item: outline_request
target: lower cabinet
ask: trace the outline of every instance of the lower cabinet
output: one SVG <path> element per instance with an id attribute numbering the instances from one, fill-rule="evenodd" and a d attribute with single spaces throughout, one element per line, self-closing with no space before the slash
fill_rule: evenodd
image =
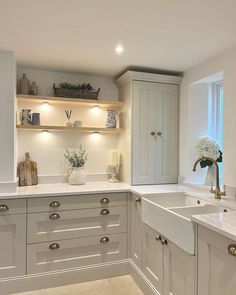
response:
<path id="1" fill-rule="evenodd" d="M 144 274 L 146 277 L 158 291 L 161 294 L 163 294 L 163 290 L 164 268 L 164 263 L 163 259 L 164 255 L 164 248 L 162 244 L 157 241 L 158 237 L 159 237 L 158 233 L 146 225 L 143 225 L 143 265 L 142 269 Z"/>
<path id="2" fill-rule="evenodd" d="M 29 274 L 35 273 L 46 272 L 57 270 L 91 265 L 125 259 L 126 257 L 126 246 L 127 234 L 113 234 L 113 235 L 90 237 L 80 238 L 67 240 L 63 240 L 52 242 L 48 242 L 33 244 L 27 246 L 27 255 L 28 259 L 27 268 Z"/>
<path id="3" fill-rule="evenodd" d="M 130 225 L 131 233 L 131 258 L 136 265 L 140 268 L 145 276 L 159 293 L 161 295 L 195 295 L 195 256 L 190 255 L 171 242 L 147 225 L 142 222 L 141 200 L 137 204 L 136 200 L 138 196 L 132 195 L 130 200 L 131 204 L 131 227 Z M 206 295 L 203 292 L 201 295 Z"/>
<path id="4" fill-rule="evenodd" d="M 13 277 L 13 276 L 24 275 L 26 274 L 26 214 L 9 215 L 0 213 L 0 278 Z"/>
<path id="5" fill-rule="evenodd" d="M 195 295 L 195 256 L 188 254 L 181 249 L 170 241 L 166 241 L 167 244 L 164 247 L 164 295 Z"/>
<path id="6" fill-rule="evenodd" d="M 236 243 L 233 241 L 225 237 L 199 225 L 198 226 L 198 291 L 198 295 L 236 295 Z"/>

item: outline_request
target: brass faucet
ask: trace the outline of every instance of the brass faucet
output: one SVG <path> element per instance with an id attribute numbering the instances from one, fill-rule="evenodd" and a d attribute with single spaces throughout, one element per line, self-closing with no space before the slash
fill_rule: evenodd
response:
<path id="1" fill-rule="evenodd" d="M 221 196 L 225 196 L 226 194 L 225 190 L 222 192 L 220 188 L 219 181 L 219 166 L 217 161 L 211 158 L 207 157 L 201 157 L 203 158 L 199 158 L 195 163 L 193 167 L 193 171 L 195 172 L 196 170 L 197 164 L 202 161 L 208 160 L 212 162 L 215 165 L 216 169 L 216 183 L 215 190 L 214 190 L 212 185 L 211 188 L 210 192 L 215 194 L 215 199 L 221 199 Z"/>

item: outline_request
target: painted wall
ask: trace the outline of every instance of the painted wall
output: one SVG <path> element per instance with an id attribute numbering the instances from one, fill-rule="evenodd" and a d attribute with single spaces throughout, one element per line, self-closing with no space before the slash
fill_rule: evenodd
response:
<path id="1" fill-rule="evenodd" d="M 219 72 L 224 71 L 224 77 L 225 100 L 224 109 L 224 131 L 223 148 L 224 152 L 223 167 L 223 183 L 229 185 L 236 186 L 236 160 L 235 156 L 236 138 L 234 127 L 236 124 L 236 101 L 235 96 L 236 88 L 235 90 L 236 72 L 236 48 L 227 51 L 220 55 L 205 62 L 186 72 L 181 86 L 180 103 L 180 175 L 183 176 L 188 175 L 189 167 L 190 164 L 188 158 L 188 136 L 191 130 L 188 125 L 190 113 L 188 112 L 190 103 L 190 87 L 192 83 Z"/>
<path id="2" fill-rule="evenodd" d="M 51 132 L 47 133 L 18 130 L 18 161 L 23 161 L 25 152 L 30 152 L 32 160 L 38 162 L 38 171 L 40 176 L 57 175 L 62 175 L 66 174 L 68 168 L 65 163 L 64 158 L 64 148 L 77 148 L 81 143 L 88 153 L 88 161 L 86 165 L 86 172 L 89 174 L 106 174 L 109 154 L 109 150 L 117 149 L 118 141 L 118 134 L 99 134 L 68 132 Z M 44 71 L 32 69 L 18 68 L 18 79 L 23 73 L 27 73 L 28 78 L 38 84 L 40 91 L 40 95 L 52 95 L 51 87 L 54 82 L 71 82 L 75 83 L 82 82 L 90 82 L 94 88 L 101 87 L 100 99 L 109 100 L 117 100 L 118 90 L 111 77 L 93 76 L 78 74 L 62 73 L 50 71 Z M 52 104 L 47 107 L 34 103 L 28 104 L 21 102 L 18 105 L 18 114 L 22 109 L 31 107 L 32 112 L 40 112 L 41 120 L 41 125 L 58 125 L 63 126 L 66 120 L 65 109 L 72 110 L 72 121 L 77 120 L 83 120 L 83 126 L 105 127 L 106 117 L 106 110 L 93 108 L 79 107 L 72 105 L 54 105 Z"/>
<path id="3" fill-rule="evenodd" d="M 15 138 L 15 78 L 16 78 L 14 53 L 5 51 L 0 51 L 0 108 L 1 112 L 0 119 L 0 192 L 4 192 L 7 188 L 8 191 L 15 191 L 16 173 L 16 167 L 15 163 L 16 159 Z"/>

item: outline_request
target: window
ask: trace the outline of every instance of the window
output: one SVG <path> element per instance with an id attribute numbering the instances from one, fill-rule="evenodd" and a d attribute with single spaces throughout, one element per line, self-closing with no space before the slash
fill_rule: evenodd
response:
<path id="1" fill-rule="evenodd" d="M 224 94 L 224 86 L 223 81 L 217 81 L 219 82 L 212 83 L 211 86 L 211 92 L 210 90 L 211 95 L 209 98 L 209 115 L 208 113 L 209 122 L 208 127 L 209 125 L 209 130 L 208 132 L 210 137 L 211 137 L 217 141 L 223 149 L 223 116 Z M 220 175 L 222 179 L 222 163 L 219 163 L 220 169 Z"/>

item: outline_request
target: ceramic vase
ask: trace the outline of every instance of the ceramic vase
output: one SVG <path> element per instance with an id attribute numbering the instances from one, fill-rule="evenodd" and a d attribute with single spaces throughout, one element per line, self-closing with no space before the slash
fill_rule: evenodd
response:
<path id="1" fill-rule="evenodd" d="M 86 176 L 85 172 L 84 167 L 73 167 L 70 172 L 69 177 L 69 183 L 72 185 L 81 185 L 85 184 Z"/>
<path id="2" fill-rule="evenodd" d="M 115 128 L 117 127 L 118 117 L 119 119 L 117 111 L 115 110 L 107 110 L 106 128 Z"/>
<path id="3" fill-rule="evenodd" d="M 205 181 L 205 185 L 207 186 L 211 186 L 211 184 L 215 185 L 215 180 L 216 170 L 215 166 L 211 165 L 213 166 L 209 166 L 207 172 Z"/>
<path id="4" fill-rule="evenodd" d="M 38 85 L 37 87 L 36 82 L 32 82 L 32 86 L 31 84 L 29 93 L 32 95 L 38 95 Z"/>
<path id="5" fill-rule="evenodd" d="M 30 88 L 30 82 L 27 77 L 25 73 L 24 74 L 23 72 L 22 77 L 19 81 L 19 94 L 27 94 L 25 95 L 29 94 Z"/>

